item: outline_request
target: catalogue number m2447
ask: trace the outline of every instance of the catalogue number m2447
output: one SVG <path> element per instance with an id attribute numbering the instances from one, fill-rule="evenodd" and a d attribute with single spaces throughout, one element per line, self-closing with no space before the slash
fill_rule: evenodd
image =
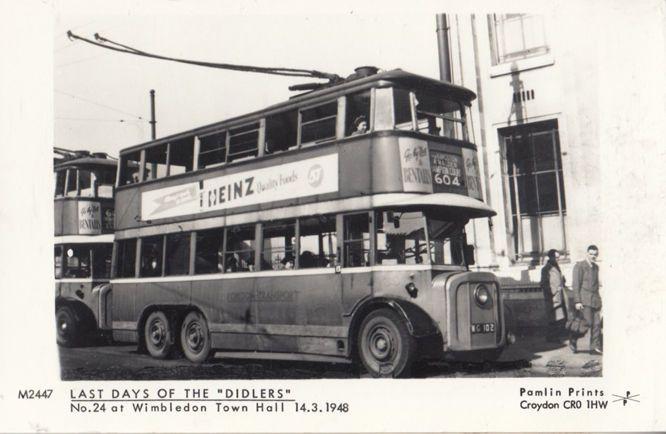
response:
<path id="1" fill-rule="evenodd" d="M 53 393 L 53 389 L 27 389 L 23 390 L 18 390 L 18 399 L 50 399 Z"/>

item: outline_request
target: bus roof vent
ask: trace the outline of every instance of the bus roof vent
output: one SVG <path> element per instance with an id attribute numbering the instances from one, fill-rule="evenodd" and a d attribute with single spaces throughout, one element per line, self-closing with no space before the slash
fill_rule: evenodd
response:
<path id="1" fill-rule="evenodd" d="M 371 76 L 377 74 L 379 70 L 377 67 L 371 66 L 362 66 L 355 68 L 354 74 L 350 75 L 346 80 L 351 80 L 363 78 Z"/>

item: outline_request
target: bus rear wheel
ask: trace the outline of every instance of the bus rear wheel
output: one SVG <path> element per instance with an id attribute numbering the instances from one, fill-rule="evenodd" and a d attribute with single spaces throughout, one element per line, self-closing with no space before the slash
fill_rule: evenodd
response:
<path id="1" fill-rule="evenodd" d="M 206 318 L 199 312 L 194 311 L 187 314 L 182 324 L 180 337 L 181 339 L 181 346 L 183 353 L 187 359 L 194 363 L 202 363 L 209 359 L 211 351 L 211 340 Z"/>
<path id="2" fill-rule="evenodd" d="M 74 311 L 68 306 L 60 306 L 56 311 L 57 343 L 62 346 L 69 347 L 75 346 L 79 342 L 80 326 L 76 318 Z"/>
<path id="3" fill-rule="evenodd" d="M 408 375 L 414 360 L 416 345 L 414 338 L 410 334 L 404 319 L 391 309 L 380 309 L 372 312 L 363 320 L 358 337 L 358 356 L 366 369 L 373 377 L 398 377 Z"/>
<path id="4" fill-rule="evenodd" d="M 173 331 L 169 320 L 165 313 L 161 311 L 155 311 L 150 314 L 147 319 L 145 324 L 144 331 L 145 345 L 148 352 L 152 357 L 159 359 L 164 359 L 169 356 L 173 348 Z"/>

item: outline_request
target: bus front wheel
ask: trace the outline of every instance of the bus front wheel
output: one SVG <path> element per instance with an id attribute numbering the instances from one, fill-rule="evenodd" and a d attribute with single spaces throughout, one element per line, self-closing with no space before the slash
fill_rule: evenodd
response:
<path id="1" fill-rule="evenodd" d="M 80 326 L 76 318 L 74 311 L 68 306 L 61 306 L 57 309 L 56 314 L 57 342 L 60 346 L 70 347 L 75 346 L 78 342 L 80 331 Z"/>
<path id="2" fill-rule="evenodd" d="M 211 341 L 206 319 L 200 312 L 193 311 L 187 314 L 182 324 L 181 331 L 181 345 L 183 353 L 187 359 L 194 363 L 203 363 L 209 358 L 211 351 Z"/>
<path id="3" fill-rule="evenodd" d="M 409 333 L 405 320 L 392 310 L 384 308 L 372 312 L 363 320 L 358 337 L 358 353 L 361 361 L 368 372 L 375 377 L 398 377 L 407 375 L 414 360 L 416 345 L 414 338 Z"/>
<path id="4" fill-rule="evenodd" d="M 146 349 L 151 356 L 158 359 L 164 359 L 168 357 L 173 347 L 172 327 L 165 313 L 161 311 L 151 312 L 145 324 L 144 333 Z"/>

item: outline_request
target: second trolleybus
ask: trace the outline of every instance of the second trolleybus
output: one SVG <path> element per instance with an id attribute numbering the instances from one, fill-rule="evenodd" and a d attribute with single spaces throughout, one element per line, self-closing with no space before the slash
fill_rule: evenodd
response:
<path id="1" fill-rule="evenodd" d="M 475 94 L 468 89 L 398 70 L 382 72 L 366 69 L 342 82 L 307 93 L 259 111 L 122 150 L 117 183 L 111 326 L 115 340 L 136 342 L 156 359 L 180 353 L 193 362 L 202 362 L 216 351 L 237 357 L 296 358 L 307 360 L 359 360 L 373 376 L 405 376 L 415 360 L 448 357 L 484 360 L 496 359 L 507 343 L 500 285 L 494 274 L 469 270 L 474 261 L 473 247 L 466 241 L 465 226 L 471 219 L 495 215 L 482 200 L 476 147 L 468 136 L 469 109 Z"/>

